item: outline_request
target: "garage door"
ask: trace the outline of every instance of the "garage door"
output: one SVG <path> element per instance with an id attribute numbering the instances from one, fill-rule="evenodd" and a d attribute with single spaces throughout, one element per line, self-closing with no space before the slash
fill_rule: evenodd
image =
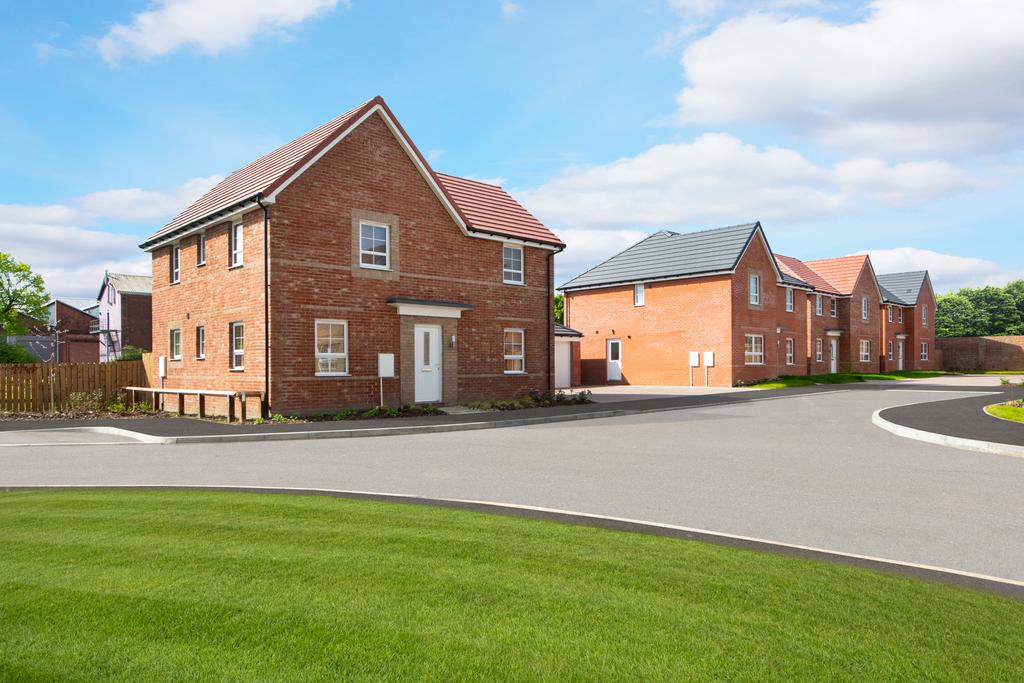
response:
<path id="1" fill-rule="evenodd" d="M 571 384 L 571 342 L 556 340 L 555 347 L 555 384 L 556 388 L 570 388 Z"/>

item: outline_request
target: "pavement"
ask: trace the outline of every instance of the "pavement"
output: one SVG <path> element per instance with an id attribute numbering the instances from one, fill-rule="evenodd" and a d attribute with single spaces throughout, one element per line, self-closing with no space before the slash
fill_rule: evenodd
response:
<path id="1" fill-rule="evenodd" d="M 973 400 L 977 395 L 952 387 L 894 384 L 888 386 L 840 385 L 814 391 L 762 392 L 740 399 L 748 391 L 701 397 L 686 409 L 509 428 L 362 439 L 205 444 L 154 447 L 141 444 L 54 446 L 0 449 L 0 486 L 77 485 L 148 485 L 324 488 L 523 505 L 639 520 L 940 567 L 1024 582 L 1024 459 L 962 451 L 898 437 L 871 425 L 871 415 L 877 410 L 906 405 Z M 685 397 L 655 400 L 689 401 Z"/>

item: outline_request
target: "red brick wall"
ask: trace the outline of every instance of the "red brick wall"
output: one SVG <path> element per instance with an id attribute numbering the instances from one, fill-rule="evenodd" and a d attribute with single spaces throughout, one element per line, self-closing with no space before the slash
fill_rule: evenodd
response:
<path id="1" fill-rule="evenodd" d="M 133 294 L 123 294 L 121 304 L 122 346 L 132 346 L 149 351 L 152 347 L 152 297 L 147 295 Z"/>
<path id="2" fill-rule="evenodd" d="M 933 370 L 938 368 L 936 353 L 936 342 L 934 330 L 936 307 L 935 297 L 929 279 L 926 279 L 913 314 L 913 343 L 910 369 Z M 928 341 L 930 351 L 928 361 L 920 360 L 921 343 Z M 926 326 L 922 320 L 922 307 L 927 307 L 928 311 Z"/>
<path id="3" fill-rule="evenodd" d="M 937 346 L 942 355 L 942 369 L 957 371 L 978 371 L 1024 370 L 1024 336 L 990 336 L 988 337 L 963 337 L 943 338 L 937 339 Z"/>
<path id="4" fill-rule="evenodd" d="M 861 272 L 854 286 L 851 297 L 839 299 L 839 318 L 843 332 L 839 339 L 840 358 L 839 363 L 839 372 L 862 372 L 875 373 L 880 370 L 880 361 L 883 351 L 881 347 L 880 296 L 871 270 L 865 266 Z M 871 342 L 870 362 L 860 362 L 859 343 L 863 338 Z M 861 312 L 862 297 L 868 297 L 868 320 L 863 320 Z"/>
<path id="5" fill-rule="evenodd" d="M 76 308 L 69 306 L 58 300 L 55 305 L 56 327 L 59 331 L 59 345 L 58 356 L 61 363 L 99 363 L 99 343 L 98 336 L 90 333 L 90 326 L 95 319 L 91 316 Z"/>
<path id="6" fill-rule="evenodd" d="M 808 293 L 806 309 L 807 324 L 808 374 L 814 375 L 830 373 L 829 340 L 826 331 L 842 328 L 839 316 L 839 300 L 836 301 L 837 307 L 837 317 L 831 317 L 831 302 L 835 298 L 822 293 L 822 315 L 816 315 L 816 292 Z M 817 362 L 816 345 L 817 338 L 822 340 L 822 360 Z"/>
<path id="7" fill-rule="evenodd" d="M 524 248 L 525 286 L 502 285 L 502 242 L 464 236 L 381 119 L 375 115 L 357 128 L 282 192 L 270 209 L 271 402 L 274 412 L 291 413 L 332 411 L 344 406 L 374 406 L 378 400 L 377 352 L 395 353 L 397 372 L 403 367 L 399 315 L 385 300 L 391 296 L 457 301 L 475 306 L 455 322 L 456 350 L 449 349 L 449 322 L 442 342 L 446 392 L 457 366 L 457 401 L 520 396 L 532 388 L 548 389 L 553 347 L 548 250 Z M 168 285 L 168 247 L 154 253 L 154 353 L 166 355 L 170 325 L 182 325 L 184 360 L 170 364 L 168 384 L 238 389 L 263 389 L 262 211 L 245 216 L 245 265 L 228 270 L 228 222 L 207 231 L 207 264 L 197 268 L 194 237 L 182 243 L 180 284 Z M 353 211 L 386 214 L 397 219 L 392 239 L 395 272 L 381 276 L 353 266 Z M 349 328 L 349 377 L 315 377 L 314 322 L 317 318 L 347 320 Z M 505 327 L 525 329 L 526 374 L 514 376 L 503 373 L 502 338 Z M 243 373 L 228 372 L 228 324 L 234 320 L 246 323 L 246 365 Z M 385 399 L 391 405 L 412 400 L 398 379 L 386 381 Z M 194 360 L 194 325 L 206 324 L 207 361 Z"/>

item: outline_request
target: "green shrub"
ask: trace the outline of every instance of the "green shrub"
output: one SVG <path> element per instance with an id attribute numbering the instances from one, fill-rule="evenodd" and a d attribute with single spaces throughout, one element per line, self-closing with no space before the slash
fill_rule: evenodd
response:
<path id="1" fill-rule="evenodd" d="M 141 360 L 144 352 L 144 350 L 140 348 L 132 346 L 126 346 L 122 348 L 121 357 L 117 360 L 124 361 L 134 361 Z"/>
<path id="2" fill-rule="evenodd" d="M 333 419 L 339 421 L 348 420 L 354 418 L 359 415 L 359 411 L 353 408 L 345 408 L 336 413 L 333 417 Z"/>
<path id="3" fill-rule="evenodd" d="M 105 407 L 104 394 L 102 389 L 97 389 L 90 392 L 71 392 L 68 396 L 65 407 L 69 412 L 96 412 L 101 410 Z"/>
<path id="4" fill-rule="evenodd" d="M 288 418 L 281 414 L 274 414 L 271 418 L 272 421 L 279 424 L 288 423 Z"/>
<path id="5" fill-rule="evenodd" d="M 9 344 L 0 340 L 0 365 L 5 364 L 32 364 L 40 362 L 34 355 L 22 346 L 15 344 Z"/>
<path id="6" fill-rule="evenodd" d="M 1005 386 L 1011 384 L 1011 381 L 1007 378 L 1003 377 L 1001 378 L 1000 379 L 1000 384 Z"/>

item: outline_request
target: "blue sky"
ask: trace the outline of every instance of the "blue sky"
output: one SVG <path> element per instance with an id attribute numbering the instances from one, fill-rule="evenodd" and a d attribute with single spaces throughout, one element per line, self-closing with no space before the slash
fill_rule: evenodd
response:
<path id="1" fill-rule="evenodd" d="M 149 264 L 135 245 L 218 178 L 376 94 L 382 94 L 437 170 L 500 182 L 570 244 L 555 266 L 560 282 L 656 229 L 689 230 L 761 219 L 776 251 L 808 259 L 870 250 L 880 271 L 931 268 L 938 289 L 1003 281 L 1024 275 L 1024 233 L 1017 221 L 1024 208 L 1024 3 L 1016 1 L 881 0 L 873 3 L 802 0 L 659 0 L 589 3 L 486 0 L 444 3 L 313 0 L 159 0 L 155 2 L 19 3 L 7 8 L 1 29 L 0 71 L 5 87 L 0 104 L 0 246 L 42 271 L 52 292 L 66 297 L 94 293 L 105 268 L 138 272 Z"/>

